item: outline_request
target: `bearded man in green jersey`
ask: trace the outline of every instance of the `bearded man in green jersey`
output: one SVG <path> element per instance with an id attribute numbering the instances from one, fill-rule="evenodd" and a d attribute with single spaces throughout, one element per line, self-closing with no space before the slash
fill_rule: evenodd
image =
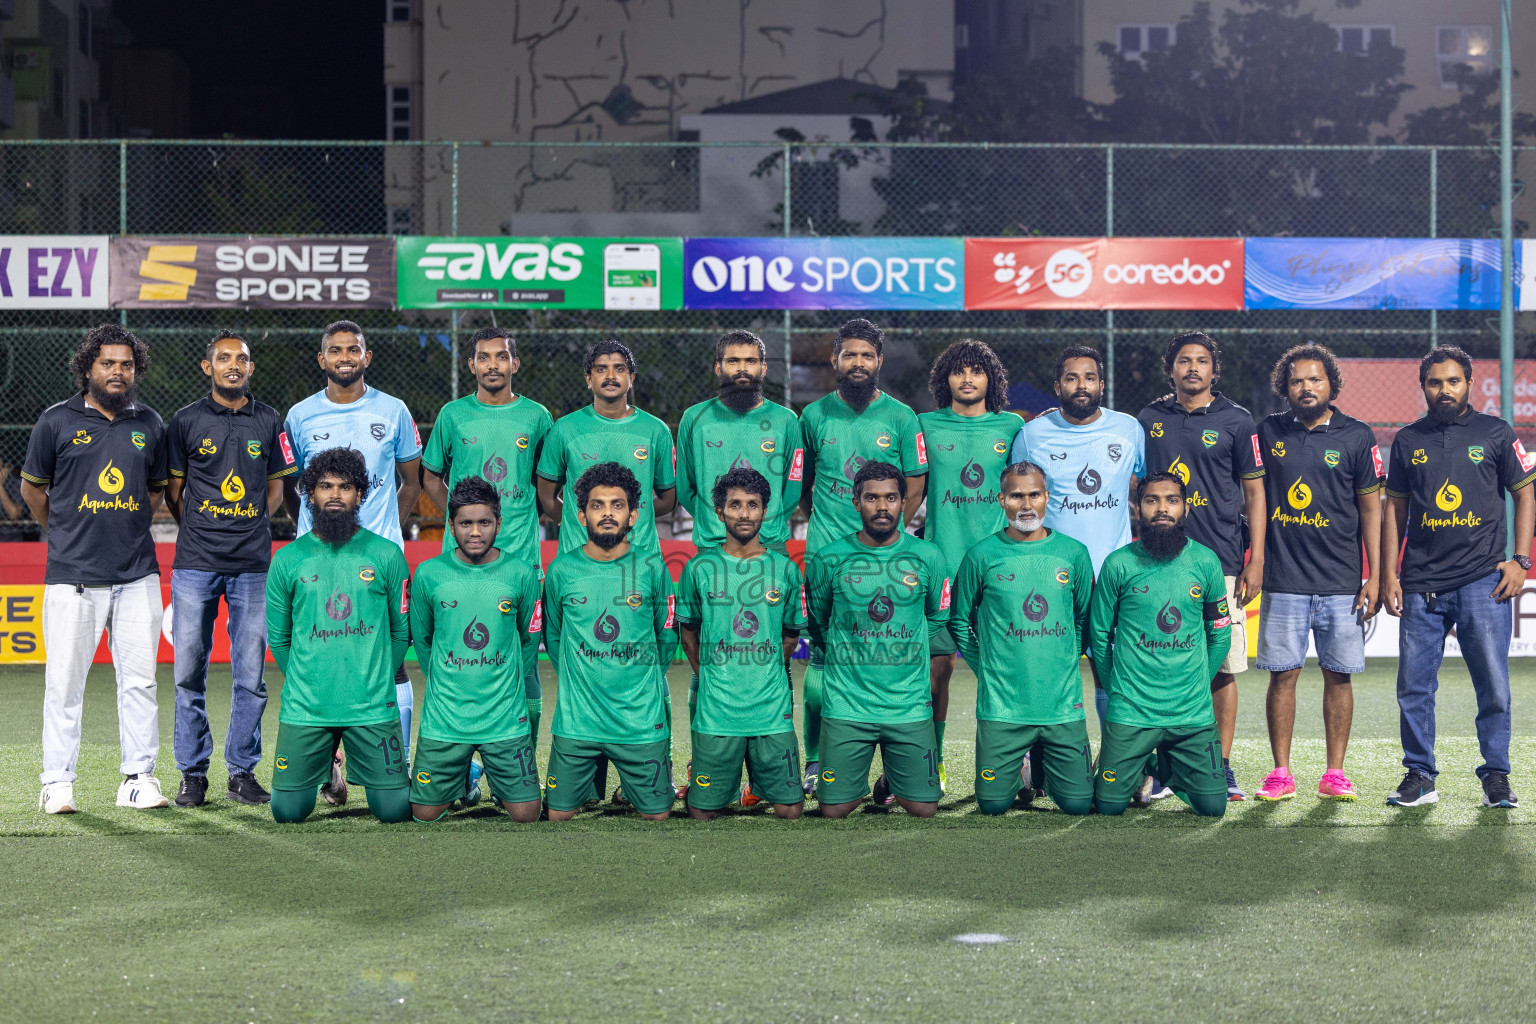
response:
<path id="1" fill-rule="evenodd" d="M 727 532 L 723 545 L 700 550 L 685 566 L 679 587 L 678 620 L 683 650 L 699 681 L 691 716 L 692 766 L 686 801 L 691 817 L 709 821 L 734 798 L 745 762 L 753 794 L 772 803 L 779 818 L 799 818 L 803 801 L 798 762 L 798 742 L 794 732 L 788 658 L 806 621 L 800 569 L 787 556 L 764 547 L 759 534 L 772 497 L 768 479 L 754 469 L 740 466 L 722 475 L 712 488 L 716 515 Z"/>
<path id="2" fill-rule="evenodd" d="M 412 633 L 427 681 L 411 785 L 412 816 L 423 822 L 439 820 L 465 791 L 474 753 L 478 750 L 494 796 L 515 822 L 533 822 L 539 818 L 541 790 L 523 683 L 530 665 L 536 661 L 541 622 L 537 571 L 496 545 L 503 524 L 498 488 L 476 475 L 458 481 L 446 503 L 455 547 L 417 568 L 411 614 Z"/>
<path id="3" fill-rule="evenodd" d="M 600 759 L 606 758 L 617 768 L 624 797 L 645 819 L 665 820 L 675 799 L 670 752 L 670 704 L 665 673 L 676 646 L 674 587 L 664 561 L 652 554 L 635 550 L 628 540 L 641 500 L 640 483 L 628 469 L 613 461 L 588 468 L 575 483 L 574 497 L 588 542 L 556 557 L 547 571 L 543 609 L 546 645 L 556 659 L 559 680 L 545 795 L 550 821 L 569 820 L 594 793 L 594 780 Z"/>
<path id="4" fill-rule="evenodd" d="M 949 629 L 978 678 L 975 792 L 980 812 L 999 815 L 1009 808 L 1022 787 L 1021 769 L 1026 755 L 1038 745 L 1047 793 L 1065 813 L 1087 815 L 1093 804 L 1093 775 L 1079 664 L 1093 586 L 1092 560 L 1085 544 L 1043 525 L 1050 498 L 1043 469 L 1032 462 L 1011 464 L 1003 473 L 1000 504 L 1008 526 L 973 545 L 962 561 L 954 587 Z"/>
<path id="5" fill-rule="evenodd" d="M 870 790 L 868 776 L 876 746 L 881 748 L 883 771 L 873 790 L 874 803 L 884 807 L 895 801 L 916 817 L 932 817 L 941 798 L 929 681 L 929 642 L 948 620 L 950 582 L 938 547 L 901 530 L 902 506 L 907 496 L 905 474 L 889 462 L 868 462 L 854 476 L 853 497 L 863 527 L 808 558 L 807 599 L 810 636 L 826 651 L 824 754 L 817 793 L 823 817 L 843 818 L 853 811 Z"/>
<path id="6" fill-rule="evenodd" d="M 526 395 L 513 393 L 513 380 L 520 367 L 515 338 L 509 330 L 493 326 L 480 329 L 471 337 L 468 367 L 476 381 L 476 392 L 442 406 L 422 454 L 423 488 L 440 510 L 448 508 L 450 490 L 469 476 L 478 476 L 493 486 L 500 498 L 500 527 L 493 546 L 503 554 L 532 568 L 537 576 L 542 572 L 535 477 L 536 466 L 554 422 L 546 408 Z M 536 748 L 542 707 L 542 692 L 536 659 L 530 663 L 524 681 L 529 730 Z M 455 550 L 455 532 L 447 527 L 443 539 L 444 552 Z M 477 794 L 477 766 L 472 766 L 468 792 Z"/>
<path id="7" fill-rule="evenodd" d="M 998 493 L 1002 472 L 1009 462 L 1009 446 L 1022 421 L 1007 410 L 1008 375 L 1000 359 L 987 344 L 971 339 L 962 339 L 950 345 L 932 364 L 928 386 L 938 408 L 917 416 L 928 454 L 927 509 L 923 537 L 939 546 L 952 579 L 970 546 L 1004 528 Z M 931 643 L 930 677 L 941 787 L 947 782 L 942 755 L 951 680 L 957 647 L 950 627 L 937 633 Z"/>
<path id="8" fill-rule="evenodd" d="M 1222 817 L 1227 805 L 1226 772 L 1209 686 L 1230 648 L 1230 613 L 1220 559 L 1211 550 L 1185 536 L 1186 494 L 1182 479 L 1170 472 L 1157 472 L 1142 480 L 1138 493 L 1141 539 L 1111 553 L 1101 567 L 1090 609 L 1090 653 L 1108 696 L 1095 783 L 1095 803 L 1101 814 L 1118 815 L 1125 811 L 1148 769 L 1148 759 L 1156 752 L 1156 775 L 1200 815 Z"/>
<path id="9" fill-rule="evenodd" d="M 885 332 L 868 320 L 857 318 L 846 322 L 834 336 L 832 364 L 836 372 L 836 390 L 806 407 L 801 416 L 802 442 L 806 459 L 800 505 L 808 520 L 805 552 L 807 559 L 862 527 L 852 485 L 859 468 L 872 458 L 896 466 L 904 476 L 904 499 L 898 530 L 908 523 L 922 502 L 928 463 L 923 436 L 916 416 L 908 406 L 878 388 Z M 824 653 L 812 634 L 809 664 L 803 680 L 803 715 L 806 758 L 804 789 L 808 795 L 818 786 L 823 695 Z"/>
<path id="10" fill-rule="evenodd" d="M 366 787 L 368 807 L 381 822 L 404 822 L 411 815 L 394 680 L 409 645 L 409 569 L 398 544 L 361 527 L 357 512 L 370 484 L 364 456 L 349 448 L 322 451 L 309 460 L 299 480 L 313 528 L 274 555 L 266 586 L 269 647 L 284 676 L 270 807 L 276 822 L 300 822 L 313 811 L 318 787 L 330 778 L 337 747 L 345 745 L 347 781 Z"/>

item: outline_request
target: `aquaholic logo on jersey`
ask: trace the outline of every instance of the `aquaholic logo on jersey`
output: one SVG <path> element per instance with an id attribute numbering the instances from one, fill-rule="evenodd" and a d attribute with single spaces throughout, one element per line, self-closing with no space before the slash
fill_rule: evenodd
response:
<path id="1" fill-rule="evenodd" d="M 1182 624 L 1182 615 L 1178 608 L 1174 606 L 1169 602 L 1165 602 L 1158 614 L 1156 620 L 1158 628 L 1164 633 L 1171 634 L 1179 630 Z"/>
<path id="2" fill-rule="evenodd" d="M 849 456 L 843 466 L 843 473 L 846 479 L 852 481 L 855 477 L 858 471 L 865 465 L 867 460 L 856 454 Z"/>
<path id="3" fill-rule="evenodd" d="M 487 481 L 494 484 L 498 484 L 505 479 L 508 473 L 507 462 L 495 452 L 482 464 L 482 474 Z"/>
<path id="4" fill-rule="evenodd" d="M 959 474 L 960 481 L 964 487 L 973 490 L 980 487 L 985 481 L 986 475 L 984 469 L 973 460 L 968 460 Z"/>
<path id="5" fill-rule="evenodd" d="M 462 638 L 466 647 L 475 652 L 483 650 L 490 641 L 490 632 L 487 626 L 474 617 L 470 623 L 463 632 Z"/>
<path id="6" fill-rule="evenodd" d="M 611 643 L 617 640 L 621 632 L 620 625 L 615 616 L 610 613 L 603 613 L 594 624 L 593 631 L 594 638 L 603 643 Z"/>
<path id="7" fill-rule="evenodd" d="M 1421 527 L 1434 531 L 1440 528 L 1462 527 L 1473 528 L 1483 525 L 1483 518 L 1470 510 L 1464 513 L 1458 512 L 1463 500 L 1463 494 L 1457 486 L 1450 483 L 1448 477 L 1436 492 L 1434 500 L 1439 510 L 1449 514 L 1447 518 L 1433 517 L 1426 509 L 1422 514 Z"/>
<path id="8" fill-rule="evenodd" d="M 1022 603 L 1022 613 L 1027 620 L 1034 623 L 1042 622 L 1049 610 L 1049 604 L 1045 596 L 1032 589 Z"/>
<path id="9" fill-rule="evenodd" d="M 1090 467 L 1085 466 L 1076 479 L 1076 485 L 1081 493 L 1091 495 L 1097 493 L 1102 485 L 1102 476 Z"/>
<path id="10" fill-rule="evenodd" d="M 353 605 L 349 595 L 343 591 L 337 589 L 328 599 L 325 607 L 327 615 L 334 621 L 343 621 L 350 617 Z"/>
<path id="11" fill-rule="evenodd" d="M 1312 499 L 1312 492 L 1299 476 L 1287 492 L 1287 499 L 1293 508 L 1304 511 L 1310 504 Z"/>
<path id="12" fill-rule="evenodd" d="M 1453 512 L 1461 506 L 1462 496 L 1460 489 L 1454 485 L 1450 484 L 1447 477 L 1440 489 L 1436 492 L 1435 499 L 1437 505 L 1442 511 Z"/>
<path id="13" fill-rule="evenodd" d="M 1330 520 L 1322 514 L 1321 510 L 1308 514 L 1304 511 L 1311 505 L 1313 497 L 1312 489 L 1299 476 L 1286 493 L 1287 501 L 1298 514 L 1287 513 L 1278 503 L 1271 516 L 1271 521 L 1282 526 L 1300 525 L 1326 529 L 1330 524 Z"/>
<path id="14" fill-rule="evenodd" d="M 115 465 L 110 458 L 97 477 L 97 487 L 105 494 L 111 496 L 111 500 L 92 499 L 88 493 L 83 494 L 76 511 L 89 511 L 94 514 L 104 511 L 122 511 L 137 512 L 141 506 L 135 497 L 130 494 L 126 498 L 119 495 L 126 483 L 125 475 Z"/>
<path id="15" fill-rule="evenodd" d="M 867 605 L 867 613 L 870 620 L 878 624 L 888 623 L 894 615 L 894 602 L 888 597 L 882 593 L 874 596 Z"/>
<path id="16" fill-rule="evenodd" d="M 1022 614 L 1028 625 L 1021 626 L 1010 619 L 1005 634 L 1008 638 L 1024 641 L 1032 641 L 1048 637 L 1062 637 L 1067 635 L 1068 629 L 1058 622 L 1040 626 L 1048 616 L 1050 609 L 1049 601 L 1045 595 L 1032 588 L 1023 600 L 1020 607 Z M 1057 579 L 1067 570 L 1059 570 Z"/>
<path id="17" fill-rule="evenodd" d="M 759 621 L 756 615 L 743 607 L 732 620 L 732 631 L 740 638 L 749 639 L 758 633 Z"/>

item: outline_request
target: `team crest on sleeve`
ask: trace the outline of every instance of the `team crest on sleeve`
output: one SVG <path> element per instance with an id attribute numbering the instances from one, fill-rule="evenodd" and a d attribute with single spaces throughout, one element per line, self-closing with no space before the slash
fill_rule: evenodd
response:
<path id="1" fill-rule="evenodd" d="M 1380 454 L 1379 445 L 1372 445 L 1371 452 L 1375 474 L 1378 477 L 1385 475 L 1383 461 Z"/>
<path id="2" fill-rule="evenodd" d="M 803 479 L 804 454 L 804 448 L 796 448 L 794 452 L 790 467 L 789 476 L 789 480 L 794 481 L 799 481 Z"/>
<path id="3" fill-rule="evenodd" d="M 927 456 L 925 437 L 923 432 L 919 431 L 916 435 L 916 445 L 918 465 L 927 465 L 928 461 Z"/>
<path id="4" fill-rule="evenodd" d="M 542 599 L 535 601 L 533 612 L 528 629 L 528 633 L 536 633 L 542 631 Z"/>
<path id="5" fill-rule="evenodd" d="M 259 440 L 249 440 L 246 446 L 246 450 L 249 457 L 253 459 L 259 459 L 262 454 L 261 444 Z"/>
<path id="6" fill-rule="evenodd" d="M 1262 455 L 1260 442 L 1257 434 L 1253 434 L 1249 436 L 1256 467 L 1263 467 Z"/>
<path id="7" fill-rule="evenodd" d="M 946 609 L 950 607 L 951 595 L 951 589 L 950 580 L 947 576 L 943 582 L 940 599 L 940 610 Z"/>
<path id="8" fill-rule="evenodd" d="M 1536 455 L 1528 454 L 1521 440 L 1517 438 L 1513 443 L 1513 448 L 1520 462 L 1523 471 L 1529 472 L 1532 468 L 1536 468 Z"/>
<path id="9" fill-rule="evenodd" d="M 279 433 L 279 439 L 280 449 L 282 453 L 286 464 L 292 466 L 295 462 L 289 438 L 285 430 Z"/>
<path id="10" fill-rule="evenodd" d="M 375 569 L 366 566 L 361 568 L 358 575 L 360 580 L 365 583 L 370 583 L 374 581 L 376 577 Z"/>

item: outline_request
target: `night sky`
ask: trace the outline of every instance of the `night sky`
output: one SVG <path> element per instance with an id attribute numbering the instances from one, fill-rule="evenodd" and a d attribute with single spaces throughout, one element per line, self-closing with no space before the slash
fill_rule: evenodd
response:
<path id="1" fill-rule="evenodd" d="M 133 35 L 135 46 L 174 49 L 188 65 L 191 73 L 191 133 L 196 137 L 335 139 L 378 139 L 384 135 L 383 39 L 384 4 L 378 0 L 262 0 L 258 3 L 229 0 L 117 0 L 113 11 Z"/>

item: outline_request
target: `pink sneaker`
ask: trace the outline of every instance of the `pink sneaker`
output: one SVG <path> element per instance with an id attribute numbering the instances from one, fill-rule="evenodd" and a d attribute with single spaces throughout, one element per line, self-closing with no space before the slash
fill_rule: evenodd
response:
<path id="1" fill-rule="evenodd" d="M 1330 769 L 1323 775 L 1318 788 L 1318 798 L 1323 799 L 1331 799 L 1349 802 L 1357 801 L 1357 795 L 1353 788 L 1352 783 L 1342 770 Z"/>
<path id="2" fill-rule="evenodd" d="M 1262 801 L 1276 801 L 1290 799 L 1296 794 L 1295 780 L 1288 768 L 1276 768 L 1267 775 L 1261 786 L 1255 794 L 1256 799 Z"/>

